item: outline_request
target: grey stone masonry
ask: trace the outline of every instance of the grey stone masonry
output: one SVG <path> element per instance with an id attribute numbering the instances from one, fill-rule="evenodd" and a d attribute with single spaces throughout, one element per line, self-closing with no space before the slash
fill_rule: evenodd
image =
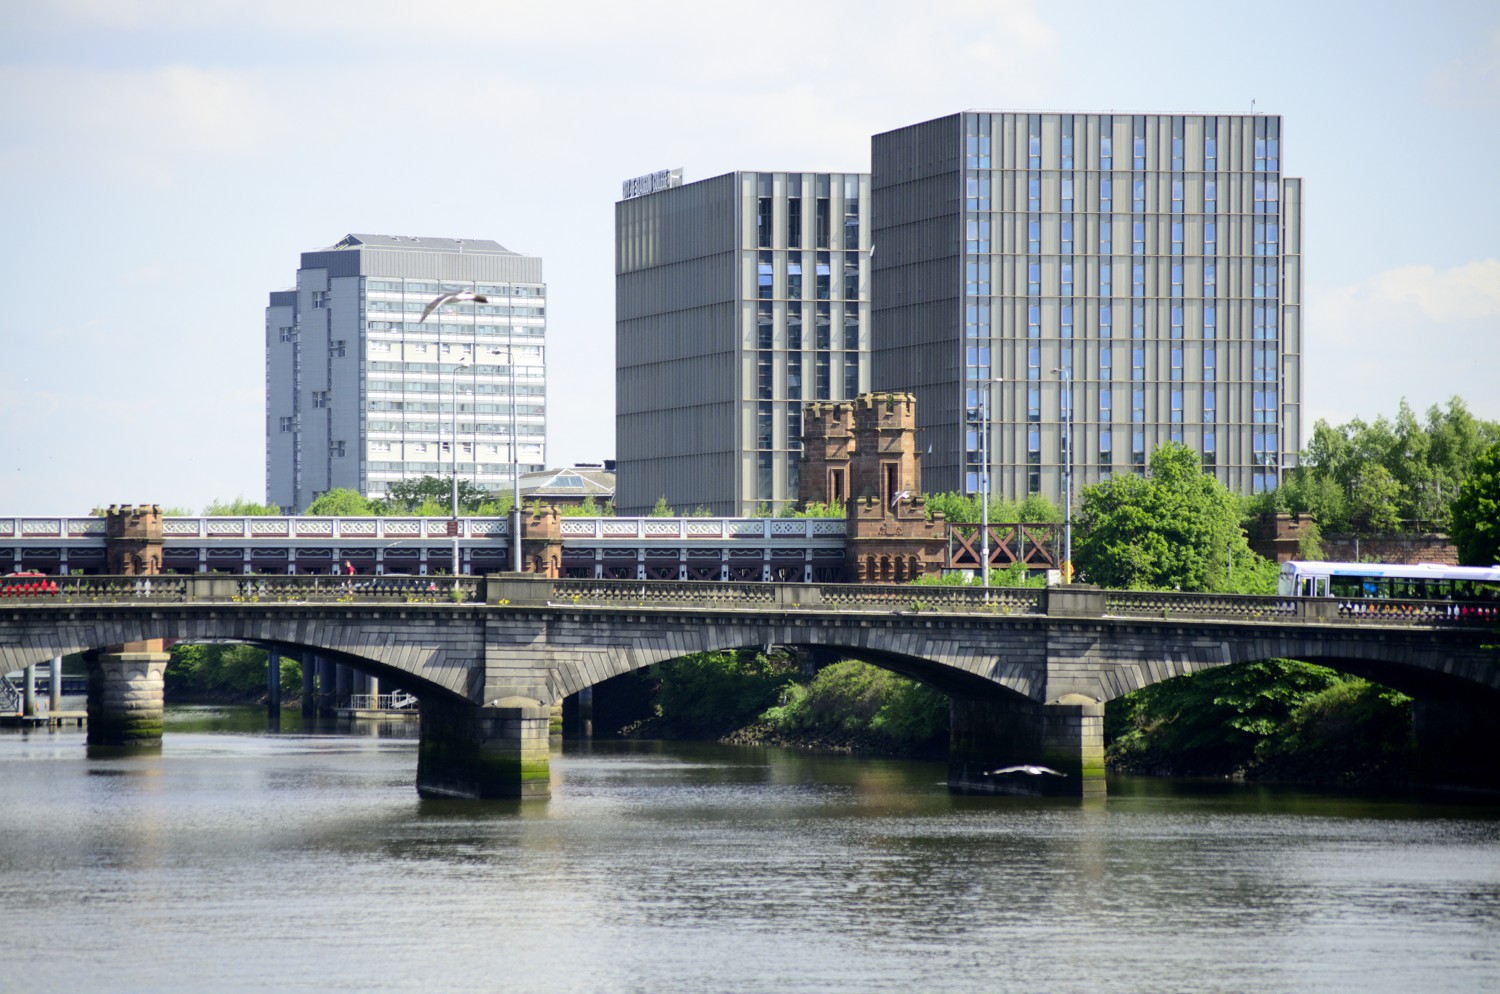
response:
<path id="1" fill-rule="evenodd" d="M 454 707 L 423 727 L 434 741 L 508 741 L 515 770 L 531 769 L 528 791 L 544 790 L 526 736 L 497 717 L 503 709 L 543 710 L 605 680 L 692 652 L 777 645 L 817 648 L 872 662 L 933 685 L 955 700 L 955 716 L 971 705 L 985 711 L 972 727 L 996 729 L 995 701 L 1033 729 L 1019 745 L 1084 771 L 1102 767 L 1101 704 L 1136 689 L 1188 673 L 1266 658 L 1295 658 L 1366 676 L 1421 698 L 1467 694 L 1491 711 L 1500 711 L 1500 669 L 1492 618 L 1461 614 L 1442 603 L 1383 602 L 1381 612 L 1353 611 L 1333 600 L 1139 593 L 1070 586 L 1043 590 L 872 585 L 462 578 L 440 587 L 355 590 L 295 577 L 160 576 L 146 585 L 130 578 L 73 577 L 55 593 L 0 606 L 0 664 L 7 672 L 70 653 L 162 638 L 244 641 L 331 661 L 411 690 L 429 708 Z M 129 681 L 159 684 L 160 670 L 147 661 L 119 659 L 99 685 L 99 713 L 126 713 L 139 702 Z M 976 764 L 1002 758 L 985 747 L 974 753 Z"/>

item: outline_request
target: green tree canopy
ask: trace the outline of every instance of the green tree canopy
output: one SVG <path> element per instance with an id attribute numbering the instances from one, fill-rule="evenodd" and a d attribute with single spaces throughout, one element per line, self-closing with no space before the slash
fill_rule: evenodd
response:
<path id="1" fill-rule="evenodd" d="M 1198 454 L 1180 444 L 1170 443 L 1153 452 L 1148 477 L 1124 475 L 1084 488 L 1075 543 L 1075 562 L 1084 580 L 1108 587 L 1135 589 L 1179 589 L 1187 591 L 1274 592 L 1275 564 L 1251 552 L 1241 525 L 1240 501 L 1202 468 Z"/>
<path id="2" fill-rule="evenodd" d="M 1461 398 L 1454 397 L 1444 406 L 1433 405 L 1422 419 L 1403 400 L 1394 421 L 1381 417 L 1370 423 L 1357 418 L 1337 428 L 1319 419 L 1303 457 L 1303 467 L 1288 472 L 1279 489 L 1252 502 L 1252 512 L 1289 511 L 1315 514 L 1325 533 L 1355 530 L 1380 532 L 1400 529 L 1404 522 L 1422 522 L 1424 526 L 1442 528 L 1447 526 L 1450 506 L 1475 459 L 1488 446 L 1500 441 L 1500 423 L 1475 419 Z"/>
<path id="3" fill-rule="evenodd" d="M 1496 442 L 1479 455 L 1453 501 L 1451 534 L 1458 550 L 1460 562 L 1467 565 L 1490 565 L 1500 563 L 1500 442 Z"/>
<path id="4" fill-rule="evenodd" d="M 401 481 L 388 485 L 386 498 L 378 504 L 380 513 L 390 515 L 417 514 L 424 516 L 446 516 L 451 513 L 453 477 L 426 476 Z M 481 505 L 492 497 L 488 492 L 469 481 L 458 479 L 459 514 L 474 514 Z"/>
<path id="5" fill-rule="evenodd" d="M 247 500 L 241 495 L 229 502 L 215 501 L 203 509 L 203 516 L 220 516 L 231 517 L 254 516 L 279 516 L 282 512 L 278 505 L 270 504 L 262 504 Z"/>
<path id="6" fill-rule="evenodd" d="M 1061 510 L 1051 501 L 1039 494 L 1030 495 L 1019 503 L 997 494 L 991 494 L 988 506 L 988 520 L 993 523 L 1037 523 L 1060 522 L 1063 517 Z M 937 512 L 942 512 L 948 522 L 970 524 L 978 523 L 982 520 L 981 496 L 949 492 L 924 495 L 924 503 L 929 519 Z"/>
<path id="7" fill-rule="evenodd" d="M 336 488 L 325 492 L 309 505 L 305 513 L 311 516 L 350 517 L 370 516 L 375 514 L 375 508 L 371 500 L 351 489 L 345 488 Z"/>

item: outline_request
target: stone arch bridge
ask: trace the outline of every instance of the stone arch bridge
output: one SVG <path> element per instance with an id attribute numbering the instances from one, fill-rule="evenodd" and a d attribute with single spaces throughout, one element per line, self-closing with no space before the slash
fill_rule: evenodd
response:
<path id="1" fill-rule="evenodd" d="M 548 785 L 547 733 L 551 704 L 610 678 L 694 651 L 780 645 L 863 659 L 935 686 L 952 699 L 949 782 L 957 790 L 996 790 L 986 770 L 1018 763 L 1043 763 L 1069 774 L 1046 785 L 1072 794 L 1103 791 L 1103 702 L 1171 677 L 1251 660 L 1293 657 L 1368 677 L 1410 693 L 1431 710 L 1427 728 L 1492 739 L 1500 706 L 1500 617 L 1435 602 L 1341 602 L 1323 599 L 1128 592 L 1073 586 L 1046 589 L 566 580 L 511 575 L 476 579 L 162 575 L 145 577 L 73 577 L 0 600 L 0 673 L 77 651 L 90 654 L 90 742 L 159 742 L 163 654 L 159 639 L 242 640 L 286 651 L 320 653 L 407 688 L 421 698 L 422 720 L 417 786 L 425 795 L 544 796 Z M 1494 752 L 1475 741 L 1470 755 Z"/>

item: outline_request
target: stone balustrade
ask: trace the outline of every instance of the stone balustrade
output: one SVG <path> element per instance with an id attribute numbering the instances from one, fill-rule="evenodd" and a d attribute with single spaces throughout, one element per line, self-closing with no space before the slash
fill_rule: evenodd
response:
<path id="1" fill-rule="evenodd" d="M 487 576 L 307 576 L 208 574 L 161 574 L 144 576 L 77 576 L 39 582 L 33 577 L 0 577 L 0 605 L 44 604 L 223 603 L 480 603 L 495 607 L 567 607 L 789 611 L 1033 615 L 1191 621 L 1239 621 L 1321 625 L 1338 624 L 1457 628 L 1485 627 L 1500 623 L 1500 606 L 1412 600 L 1367 600 L 1112 590 L 1075 585 L 1047 589 L 893 584 L 831 584 L 698 581 L 570 580 L 511 574 Z"/>

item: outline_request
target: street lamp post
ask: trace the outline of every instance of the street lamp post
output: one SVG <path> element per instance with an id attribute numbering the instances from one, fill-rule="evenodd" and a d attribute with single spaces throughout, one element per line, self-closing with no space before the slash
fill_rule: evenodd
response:
<path id="1" fill-rule="evenodd" d="M 511 540 L 514 572 L 522 571 L 521 524 L 518 427 L 514 351 L 513 299 L 515 288 L 512 284 L 507 293 L 508 322 L 506 355 L 509 368 L 511 421 L 511 453 L 513 484 L 513 506 L 511 512 Z M 476 291 L 447 291 L 432 299 L 424 308 L 418 323 L 422 323 L 445 303 L 471 301 L 476 304 L 488 304 L 491 298 Z M 456 371 L 455 371 L 454 396 L 454 434 L 453 511 L 456 530 L 457 512 L 457 483 L 456 462 L 457 440 Z M 455 573 L 457 572 L 458 554 L 457 536 L 455 531 Z M 461 356 L 460 365 L 466 365 L 469 358 Z M 491 348 L 488 354 L 499 355 L 499 350 Z"/>
<path id="2" fill-rule="evenodd" d="M 461 354 L 454 365 L 452 376 L 452 419 L 451 442 L 452 504 L 450 527 L 453 539 L 453 573 L 456 585 L 460 569 L 459 526 L 459 506 L 457 476 L 458 454 L 458 373 L 469 365 L 469 357 Z"/>
<path id="3" fill-rule="evenodd" d="M 983 586 L 987 593 L 990 582 L 990 568 L 988 517 L 990 462 L 989 453 L 989 383 L 980 399 L 981 445 L 981 471 L 980 478 L 981 500 L 981 568 Z"/>
<path id="4" fill-rule="evenodd" d="M 980 479 L 981 513 L 981 560 L 982 584 L 987 590 L 990 585 L 989 525 L 988 512 L 990 489 L 990 418 L 993 387 L 999 380 L 988 379 L 983 382 L 983 391 L 979 398 L 980 447 L 981 461 Z"/>
<path id="5" fill-rule="evenodd" d="M 456 361 L 452 376 L 452 427 L 450 439 L 452 462 L 452 517 L 449 525 L 453 539 L 453 571 L 456 589 L 460 566 L 458 511 L 457 460 L 458 446 L 458 371 L 469 364 L 470 358 L 461 354 Z M 487 302 L 487 297 L 474 291 L 449 291 L 436 296 L 424 307 L 418 323 L 422 324 L 444 304 L 465 301 L 480 303 Z"/>
<path id="6" fill-rule="evenodd" d="M 1061 566 L 1063 583 L 1071 583 L 1072 575 L 1071 548 L 1071 503 L 1073 458 L 1072 449 L 1073 420 L 1072 415 L 1072 371 L 1070 367 L 1060 367 L 1052 370 L 1060 376 L 1062 385 L 1064 448 L 1064 471 L 1063 476 L 1065 513 L 1063 559 Z"/>

